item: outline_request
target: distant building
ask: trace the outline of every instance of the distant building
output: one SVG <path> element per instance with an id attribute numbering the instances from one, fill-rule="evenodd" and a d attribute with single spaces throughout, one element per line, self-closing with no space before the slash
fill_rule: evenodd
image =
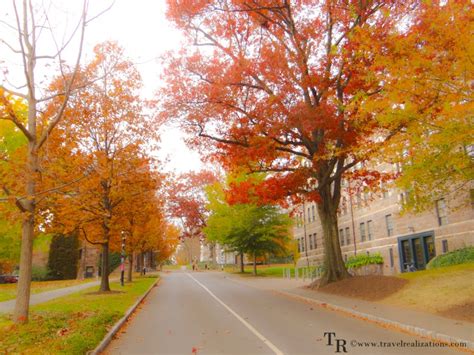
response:
<path id="1" fill-rule="evenodd" d="M 384 274 L 392 274 L 406 271 L 409 266 L 419 270 L 424 269 L 426 265 L 434 256 L 468 246 L 474 245 L 474 206 L 472 202 L 473 189 L 460 190 L 454 198 L 440 198 L 430 210 L 420 214 L 401 213 L 404 200 L 407 196 L 405 192 L 390 189 L 377 193 L 365 193 L 350 196 L 345 188 L 341 198 L 338 221 L 338 235 L 344 260 L 356 253 L 380 253 L 384 259 Z M 304 211 L 297 216 L 293 234 L 298 243 L 300 254 L 299 265 L 306 266 L 309 259 L 309 265 L 323 265 L 323 246 L 322 229 L 315 203 L 306 203 L 298 207 Z"/>

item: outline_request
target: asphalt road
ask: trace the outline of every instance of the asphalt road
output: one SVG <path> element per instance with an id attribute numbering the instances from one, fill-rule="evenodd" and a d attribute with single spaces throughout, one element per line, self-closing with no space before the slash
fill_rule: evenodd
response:
<path id="1" fill-rule="evenodd" d="M 424 346 L 429 340 L 405 334 L 319 307 L 277 294 L 267 290 L 257 289 L 235 281 L 221 273 L 204 273 L 174 272 L 163 275 L 161 284 L 151 292 L 141 309 L 116 340 L 112 342 L 106 350 L 108 354 L 304 354 L 327 354 L 344 353 L 344 349 L 349 354 L 461 354 L 453 349 Z M 418 345 L 420 347 L 410 347 L 406 344 Z"/>

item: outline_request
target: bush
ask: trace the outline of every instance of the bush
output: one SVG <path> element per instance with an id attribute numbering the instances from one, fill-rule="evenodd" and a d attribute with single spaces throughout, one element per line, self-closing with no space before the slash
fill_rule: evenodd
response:
<path id="1" fill-rule="evenodd" d="M 116 268 L 120 266 L 121 262 L 121 254 L 117 252 L 113 252 L 109 254 L 109 273 L 112 273 Z"/>
<path id="2" fill-rule="evenodd" d="M 442 267 L 460 264 L 469 263 L 474 263 L 474 247 L 472 246 L 460 249 L 438 256 L 434 258 L 427 264 L 427 268 L 429 269 Z"/>
<path id="3" fill-rule="evenodd" d="M 45 281 L 50 279 L 49 273 L 49 269 L 47 267 L 43 266 L 37 266 L 33 265 L 32 268 L 32 281 Z"/>
<path id="4" fill-rule="evenodd" d="M 48 262 L 49 276 L 51 280 L 58 280 L 75 279 L 77 276 L 77 271 L 79 255 L 79 243 L 77 235 L 66 236 L 61 234 L 58 234 L 53 236 L 50 246 Z"/>
<path id="5" fill-rule="evenodd" d="M 346 266 L 348 269 L 361 267 L 362 266 L 373 264 L 383 264 L 384 262 L 383 257 L 378 253 L 377 253 L 369 255 L 365 254 L 361 254 L 354 256 L 349 257 L 347 263 L 346 261 Z"/>

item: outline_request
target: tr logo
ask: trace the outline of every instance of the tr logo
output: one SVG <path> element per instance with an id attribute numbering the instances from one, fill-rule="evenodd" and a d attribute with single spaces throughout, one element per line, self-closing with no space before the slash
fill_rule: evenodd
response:
<path id="1" fill-rule="evenodd" d="M 346 347 L 347 341 L 344 339 L 336 338 L 336 333 L 334 332 L 324 332 L 324 337 L 327 338 L 327 346 L 333 346 L 337 347 L 335 353 L 339 353 L 344 352 L 342 353 L 347 353 L 347 351 Z M 332 343 L 334 339 L 335 343 Z"/>

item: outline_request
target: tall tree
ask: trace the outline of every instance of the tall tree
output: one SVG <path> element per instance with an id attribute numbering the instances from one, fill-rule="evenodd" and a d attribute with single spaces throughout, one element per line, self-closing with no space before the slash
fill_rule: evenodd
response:
<path id="1" fill-rule="evenodd" d="M 228 167 L 245 166 L 250 171 L 261 171 L 273 173 L 257 189 L 265 199 L 280 199 L 288 195 L 306 195 L 304 199 L 316 201 L 324 235 L 325 261 L 326 271 L 321 280 L 321 285 L 350 276 L 345 267 L 337 235 L 337 212 L 341 196 L 341 182 L 358 163 L 369 159 L 374 151 L 400 128 L 391 126 L 387 131 L 375 121 L 372 114 L 360 111 L 360 106 L 367 97 L 379 94 L 382 83 L 365 80 L 373 57 L 373 50 L 361 45 L 363 38 L 375 42 L 385 39 L 411 8 L 407 2 L 391 1 L 344 1 L 330 0 L 308 1 L 266 0 L 183 1 L 168 0 L 168 17 L 182 29 L 188 41 L 176 57 L 168 58 L 166 75 L 168 86 L 160 95 L 164 116 L 178 118 L 185 128 L 196 136 L 190 143 L 209 149 L 210 155 Z M 368 175 L 370 171 L 361 171 L 359 175 Z"/>
<path id="2" fill-rule="evenodd" d="M 403 166 L 397 184 L 402 190 L 408 192 L 405 207 L 410 210 L 417 211 L 433 208 L 434 201 L 446 195 L 456 197 L 474 178 L 473 156 L 474 134 L 473 121 L 474 111 L 474 43 L 472 36 L 474 29 L 474 6 L 472 2 L 462 1 L 434 1 L 421 3 L 408 28 L 399 28 L 383 41 L 376 43 L 365 43 L 374 49 L 375 55 L 371 70 L 373 74 L 371 80 L 384 80 L 385 86 L 381 94 L 365 102 L 364 110 L 377 113 L 377 119 L 385 125 L 404 125 L 405 129 L 397 137 L 390 146 L 383 150 L 381 160 L 390 160 Z"/>
<path id="3" fill-rule="evenodd" d="M 100 291 L 110 291 L 108 273 L 108 261 L 110 242 L 119 241 L 124 226 L 121 206 L 133 202 L 132 195 L 152 194 L 156 188 L 156 180 L 150 172 L 152 161 L 147 157 L 145 145 L 148 149 L 156 138 L 143 114 L 143 104 L 138 92 L 141 86 L 140 75 L 131 62 L 125 58 L 123 51 L 116 43 L 106 42 L 95 47 L 95 57 L 81 72 L 81 78 L 94 81 L 71 99 L 71 103 L 65 111 L 65 117 L 60 127 L 56 130 L 52 144 L 59 153 L 47 163 L 53 165 L 58 177 L 80 171 L 81 175 L 76 181 L 65 189 L 65 194 L 57 196 L 54 222 L 56 227 L 60 225 L 69 230 L 79 228 L 82 236 L 90 243 L 100 245 L 102 249 L 102 274 Z M 47 112 L 56 110 L 53 103 Z"/>
<path id="4" fill-rule="evenodd" d="M 61 121 L 71 93 L 74 87 L 82 51 L 82 45 L 87 21 L 87 0 L 83 1 L 82 12 L 75 30 L 70 34 L 64 34 L 62 43 L 56 36 L 45 7 L 37 8 L 31 0 L 23 0 L 18 7 L 16 1 L 12 1 L 12 8 L 6 11 L 13 17 L 12 23 L 7 23 L 8 29 L 12 31 L 12 38 L 16 38 L 12 42 L 7 38 L 0 40 L 0 45 L 18 57 L 19 62 L 23 65 L 24 82 L 15 87 L 26 89 L 20 92 L 13 86 L 6 86 L 0 83 L 0 119 L 11 120 L 27 139 L 27 148 L 25 154 L 23 172 L 24 177 L 21 189 L 15 189 L 6 181 L 2 181 L 2 194 L 7 195 L 8 199 L 14 202 L 21 215 L 22 230 L 20 264 L 20 274 L 14 314 L 14 320 L 18 323 L 26 323 L 28 318 L 32 265 L 32 253 L 37 213 L 38 183 L 41 177 L 41 169 L 39 156 L 55 127 Z M 58 94 L 61 101 L 54 114 L 45 119 L 41 111 L 53 97 L 48 95 L 42 96 L 44 87 L 39 77 L 37 63 L 45 60 L 49 61 L 49 65 L 56 66 L 62 77 L 64 90 Z M 63 59 L 65 49 L 73 42 L 74 37 L 78 37 L 77 56 L 75 63 L 72 68 L 66 66 Z M 50 32 L 53 42 L 58 44 L 54 53 L 49 54 L 41 47 L 40 36 Z M 14 97 L 23 99 L 26 104 L 26 121 L 18 116 L 15 108 L 11 105 L 16 101 Z M 8 74 L 8 68 L 2 68 L 3 74 Z"/>

